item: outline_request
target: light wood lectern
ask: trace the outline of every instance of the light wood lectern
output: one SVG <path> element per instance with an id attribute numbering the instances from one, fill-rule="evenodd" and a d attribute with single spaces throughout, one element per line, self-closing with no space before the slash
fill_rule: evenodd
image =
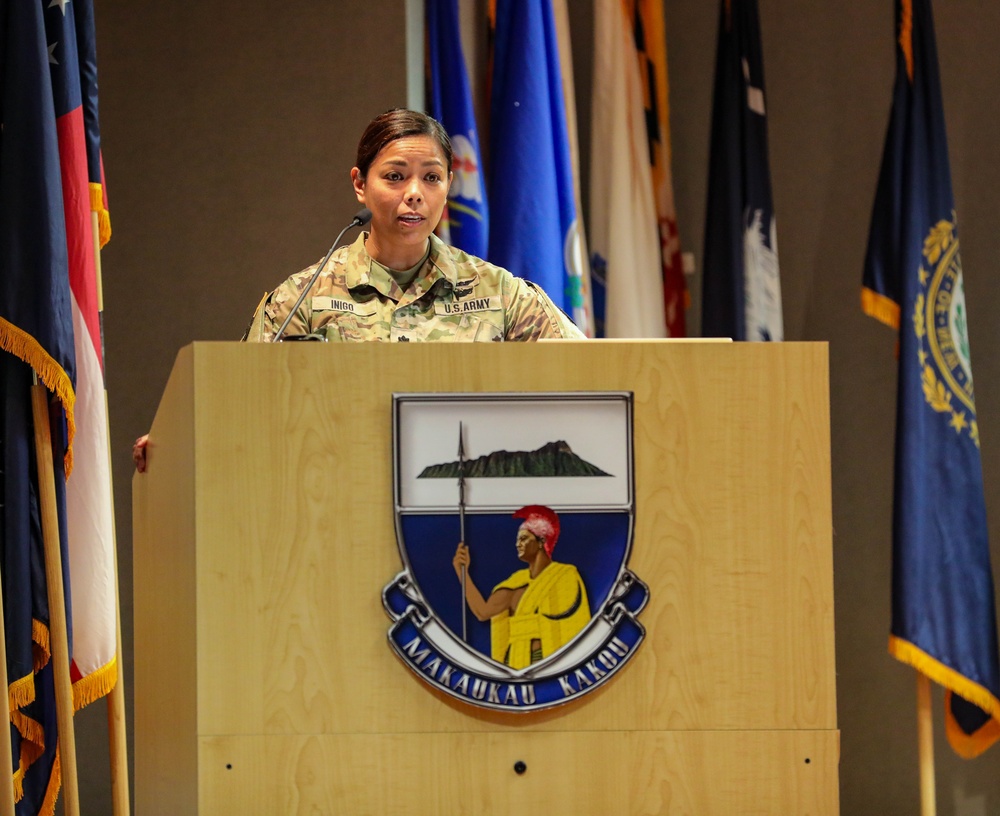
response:
<path id="1" fill-rule="evenodd" d="M 148 473 L 133 478 L 135 570 L 135 807 L 139 814 L 519 814 L 837 814 L 839 746 L 835 694 L 827 346 L 820 343 L 746 344 L 654 341 L 564 342 L 528 344 L 193 344 L 180 352 L 152 427 Z M 477 709 L 434 690 L 404 667 L 389 647 L 380 590 L 401 569 L 393 516 L 391 429 L 392 395 L 398 392 L 548 392 L 565 390 L 633 392 L 636 508 L 631 567 L 649 586 L 645 643 L 610 683 L 574 703 L 535 713 L 510 714 Z M 455 439 L 441 443 L 452 456 Z"/>

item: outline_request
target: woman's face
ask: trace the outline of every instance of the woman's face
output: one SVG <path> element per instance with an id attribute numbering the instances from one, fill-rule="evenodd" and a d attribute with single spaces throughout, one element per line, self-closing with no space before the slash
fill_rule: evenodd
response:
<path id="1" fill-rule="evenodd" d="M 418 263 L 426 250 L 428 237 L 438 223 L 446 203 L 451 174 L 440 145 L 431 136 L 419 135 L 401 138 L 388 143 L 376 156 L 364 178 L 357 167 L 352 169 L 351 177 L 358 200 L 372 211 L 372 219 L 367 247 L 370 255 L 385 266 L 395 269 L 407 269 Z"/>

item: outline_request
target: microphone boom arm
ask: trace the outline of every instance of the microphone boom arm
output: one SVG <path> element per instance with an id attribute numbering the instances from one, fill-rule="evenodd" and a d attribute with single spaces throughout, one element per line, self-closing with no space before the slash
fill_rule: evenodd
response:
<path id="1" fill-rule="evenodd" d="M 356 226 L 364 226 L 371 220 L 372 214 L 368 208 L 364 208 L 356 214 L 352 220 L 338 235 L 327 253 L 321 262 L 307 285 L 303 290 L 271 342 L 280 342 L 292 318 L 299 308 L 307 295 L 311 290 L 346 232 Z"/>

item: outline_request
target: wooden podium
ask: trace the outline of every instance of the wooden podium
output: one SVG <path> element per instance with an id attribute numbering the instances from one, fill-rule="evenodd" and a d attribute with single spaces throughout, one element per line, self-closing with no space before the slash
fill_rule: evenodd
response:
<path id="1" fill-rule="evenodd" d="M 531 344 L 192 344 L 179 354 L 151 431 L 148 473 L 134 476 L 135 734 L 136 811 L 141 814 L 516 814 L 838 814 L 839 734 L 836 721 L 827 348 L 823 343 L 745 344 L 655 341 L 566 341 Z M 392 395 L 398 392 L 548 392 L 565 390 L 633 392 L 636 514 L 630 567 L 650 586 L 650 601 L 641 616 L 647 638 L 629 664 L 609 684 L 570 704 L 536 713 L 508 714 L 477 709 L 430 688 L 401 664 L 389 647 L 380 590 L 401 568 L 393 517 L 391 429 Z"/>

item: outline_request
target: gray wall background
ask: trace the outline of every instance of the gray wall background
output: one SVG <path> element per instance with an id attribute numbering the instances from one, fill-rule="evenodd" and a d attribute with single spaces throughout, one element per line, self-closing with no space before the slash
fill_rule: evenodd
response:
<path id="1" fill-rule="evenodd" d="M 347 4 L 309 0 L 142 4 L 105 0 L 96 7 L 103 137 L 114 237 L 103 253 L 105 318 L 128 706 L 131 712 L 132 633 L 131 618 L 131 441 L 149 427 L 177 350 L 193 340 L 229 340 L 240 336 L 260 296 L 293 272 L 317 260 L 356 207 L 348 178 L 357 138 L 371 115 L 406 102 L 404 3 L 400 0 Z M 914 674 L 888 656 L 892 450 L 896 369 L 894 333 L 860 314 L 859 290 L 868 223 L 891 99 L 895 36 L 892 0 L 825 3 L 761 0 L 771 152 L 787 339 L 830 342 L 833 489 L 839 725 L 842 730 L 842 813 L 912 814 L 918 810 Z M 937 36 L 963 256 L 995 568 L 1000 561 L 1000 343 L 994 327 L 1000 296 L 993 274 L 1000 251 L 999 75 L 1000 5 L 984 0 L 951 0 L 937 3 Z M 666 0 L 674 181 L 682 243 L 700 262 L 718 3 Z M 1000 812 L 1000 747 L 971 763 L 956 758 L 944 740 L 940 692 L 934 694 L 939 813 L 971 816 Z M 103 706 L 99 702 L 78 715 L 81 794 L 86 813 L 111 813 Z M 584 172 L 589 166 L 591 2 L 570 0 Z M 470 37 L 480 32 L 485 0 L 463 0 Z M 691 278 L 690 333 L 699 331 L 700 279 Z"/>

